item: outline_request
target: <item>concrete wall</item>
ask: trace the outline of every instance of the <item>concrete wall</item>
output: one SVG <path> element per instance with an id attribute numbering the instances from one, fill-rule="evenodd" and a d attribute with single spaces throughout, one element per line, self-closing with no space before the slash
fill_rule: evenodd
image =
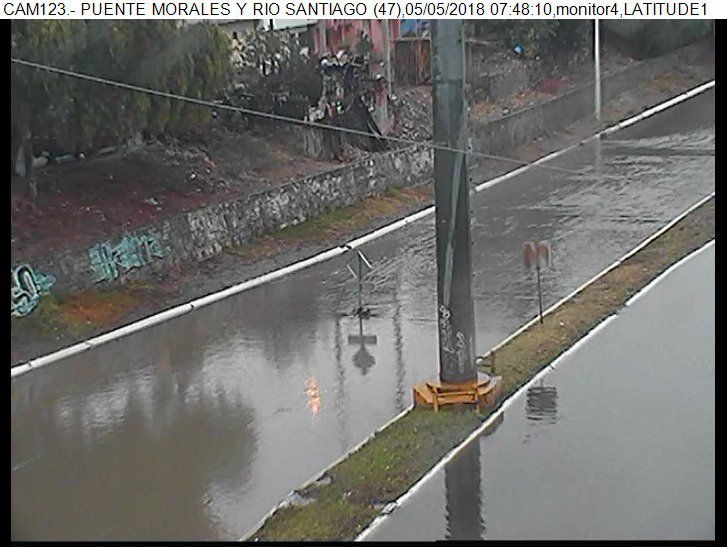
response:
<path id="1" fill-rule="evenodd" d="M 433 162 L 432 151 L 424 147 L 416 147 L 379 154 L 321 174 L 293 181 L 281 187 L 224 203 L 212 205 L 141 228 L 118 234 L 87 248 L 68 249 L 27 261 L 40 273 L 51 273 L 57 279 L 53 289 L 80 290 L 94 285 L 119 282 L 143 277 L 149 273 L 192 260 L 199 261 L 213 256 L 227 246 L 243 243 L 255 237 L 306 221 L 325 211 L 354 204 L 369 196 L 381 193 L 390 187 L 404 187 L 422 184 L 430 180 Z"/>
<path id="2" fill-rule="evenodd" d="M 293 181 L 281 187 L 221 204 L 212 205 L 126 233 L 120 232 L 107 240 L 85 248 L 67 249 L 51 254 L 26 260 L 41 279 L 47 273 L 55 278 L 54 290 L 84 289 L 97 284 L 116 283 L 145 276 L 152 272 L 189 261 L 209 258 L 228 246 L 242 243 L 255 237 L 303 222 L 325 211 L 354 204 L 389 187 L 415 186 L 432 180 L 433 154 L 427 147 L 416 146 L 378 154 L 324 173 Z M 493 120 L 470 120 L 469 127 L 474 149 L 486 153 L 499 153 L 514 145 L 560 130 L 593 113 L 593 88 L 591 84 L 539 105 Z M 626 89 L 647 81 L 673 67 L 678 55 L 681 65 L 691 55 L 696 56 L 700 50 L 693 48 L 636 65 L 602 79 L 603 102 L 621 95 Z M 38 298 L 41 288 L 13 287 L 11 279 L 11 295 L 16 294 L 20 305 L 26 298 Z"/>

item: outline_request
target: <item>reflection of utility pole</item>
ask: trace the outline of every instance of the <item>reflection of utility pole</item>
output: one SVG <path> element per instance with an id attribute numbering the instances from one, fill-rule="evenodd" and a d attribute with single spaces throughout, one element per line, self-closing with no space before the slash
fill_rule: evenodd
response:
<path id="1" fill-rule="evenodd" d="M 434 150 L 438 310 L 440 381 L 458 383 L 475 380 L 477 376 L 474 358 L 474 310 L 471 295 L 471 248 L 469 184 L 465 150 L 467 143 L 466 118 L 464 91 L 464 42 L 462 21 L 454 19 L 432 20 L 432 36 L 431 40 L 433 79 L 434 138 L 435 144 L 461 150 L 457 152 L 438 148 Z"/>
<path id="2" fill-rule="evenodd" d="M 481 485 L 482 481 L 480 457 L 480 438 L 472 442 L 453 460 L 446 465 L 445 470 L 446 505 L 445 513 L 447 522 L 447 540 L 481 540 L 484 526 L 482 515 Z"/>
<path id="3" fill-rule="evenodd" d="M 334 343 L 337 384 L 336 396 L 334 402 L 339 428 L 339 437 L 342 452 L 346 451 L 348 447 L 348 438 L 346 430 L 347 412 L 345 402 L 345 371 L 342 362 L 342 338 L 340 320 L 340 315 L 336 314 L 335 325 Z"/>
<path id="4" fill-rule="evenodd" d="M 399 288 L 400 278 L 398 278 L 395 293 L 396 306 L 393 317 L 394 337 L 394 345 L 396 356 L 396 379 L 397 383 L 396 390 L 395 407 L 398 412 L 403 411 L 404 407 L 403 396 L 404 398 L 404 388 L 405 370 L 403 360 L 403 341 L 401 319 L 401 303 L 399 297 Z"/>

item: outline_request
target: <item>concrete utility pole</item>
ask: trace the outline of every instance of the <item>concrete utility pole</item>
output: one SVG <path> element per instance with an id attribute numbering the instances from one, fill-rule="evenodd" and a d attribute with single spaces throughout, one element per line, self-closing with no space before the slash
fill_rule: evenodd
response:
<path id="1" fill-rule="evenodd" d="M 471 295 L 471 247 L 469 186 L 466 153 L 434 149 L 438 311 L 440 380 L 444 382 L 459 383 L 477 380 L 474 356 L 474 310 Z M 431 48 L 432 52 L 434 126 L 434 144 L 465 150 L 467 145 L 466 114 L 464 91 L 464 38 L 462 20 L 432 20 Z"/>

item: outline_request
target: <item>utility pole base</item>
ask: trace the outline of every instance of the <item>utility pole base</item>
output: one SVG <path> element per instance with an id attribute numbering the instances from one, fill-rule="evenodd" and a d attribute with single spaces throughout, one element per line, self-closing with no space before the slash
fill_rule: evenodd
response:
<path id="1" fill-rule="evenodd" d="M 494 404 L 501 393 L 502 387 L 502 378 L 498 376 L 492 376 L 478 371 L 476 380 L 462 383 L 451 383 L 438 381 L 429 381 L 416 384 L 413 389 L 414 406 L 424 406 L 438 412 L 440 406 L 451 404 L 474 404 L 478 410 Z"/>

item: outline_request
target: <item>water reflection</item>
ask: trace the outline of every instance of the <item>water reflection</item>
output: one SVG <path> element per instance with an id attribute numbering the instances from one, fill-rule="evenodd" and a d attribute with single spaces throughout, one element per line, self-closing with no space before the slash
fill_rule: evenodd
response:
<path id="1" fill-rule="evenodd" d="M 334 359 L 336 371 L 336 388 L 334 400 L 334 404 L 335 414 L 337 418 L 338 431 L 341 453 L 344 453 L 349 445 L 349 440 L 347 424 L 348 416 L 348 412 L 345 371 L 342 360 L 342 343 L 341 316 L 336 313 L 334 328 Z"/>
<path id="2" fill-rule="evenodd" d="M 253 428 L 253 411 L 219 385 L 211 395 L 193 394 L 182 401 L 163 394 L 169 384 L 158 384 L 152 389 L 168 407 L 155 409 L 150 415 L 144 387 L 131 382 L 124 394 L 108 393 L 106 402 L 82 398 L 33 412 L 23 409 L 13 415 L 12 432 L 14 441 L 24 430 L 41 441 L 30 454 L 21 454 L 22 447 L 14 442 L 11 447 L 12 462 L 31 459 L 30 464 L 17 466 L 11 474 L 11 539 L 93 540 L 98 539 L 206 539 L 219 537 L 214 516 L 208 513 L 211 491 L 216 488 L 235 489 L 232 485 L 246 482 L 256 447 L 256 433 Z M 104 407 L 112 407 L 114 416 L 104 416 Z"/>
<path id="3" fill-rule="evenodd" d="M 556 423 L 558 416 L 558 399 L 557 388 L 554 386 L 544 386 L 544 380 L 541 380 L 539 385 L 530 387 L 526 393 L 526 419 L 533 421 L 547 423 Z"/>
<path id="4" fill-rule="evenodd" d="M 471 442 L 453 461 L 445 466 L 445 477 L 446 499 L 445 513 L 447 526 L 446 533 L 446 540 L 483 540 L 484 524 L 482 517 L 481 478 L 480 453 L 480 441 Z"/>
<path id="5" fill-rule="evenodd" d="M 258 445 L 254 410 L 243 400 L 243 393 L 220 380 L 207 377 L 200 324 L 191 315 L 180 318 L 177 328 L 182 328 L 185 336 L 174 336 L 168 325 L 157 329 L 154 336 L 139 338 L 136 346 L 142 367 L 129 366 L 117 350 L 124 341 L 110 342 L 107 353 L 85 355 L 89 361 L 82 374 L 68 374 L 68 369 L 49 370 L 45 375 L 18 379 L 11 384 L 11 533 L 13 539 L 89 540 L 101 539 L 207 539 L 225 536 L 213 507 L 216 496 L 239 488 L 250 480 L 250 470 Z M 59 386 L 58 377 L 71 378 L 71 385 Z M 80 389 L 90 383 L 92 389 Z"/>
<path id="6" fill-rule="evenodd" d="M 469 444 L 451 461 L 445 467 L 445 483 L 446 497 L 445 508 L 446 530 L 446 540 L 478 540 L 485 539 L 486 525 L 484 517 L 484 504 L 482 493 L 483 478 L 481 464 L 481 440 L 495 433 L 504 421 L 504 413 L 500 413 L 481 434 L 479 438 Z"/>
<path id="7" fill-rule="evenodd" d="M 308 397 L 308 406 L 310 410 L 314 417 L 318 415 L 321 407 L 321 403 L 319 391 L 316 379 L 312 376 L 309 376 L 306 381 L 305 387 L 305 391 Z"/>
<path id="8" fill-rule="evenodd" d="M 244 337 L 262 341 L 265 361 L 280 371 L 288 370 L 297 362 L 308 362 L 313 356 L 313 347 L 310 341 L 318 339 L 321 316 L 325 315 L 325 309 L 320 306 L 321 286 L 318 279 L 311 279 L 304 290 L 298 290 L 296 284 L 289 279 L 285 279 L 278 282 L 265 285 L 245 295 L 248 300 L 247 309 L 252 312 L 244 316 L 237 316 L 238 330 Z"/>
<path id="9" fill-rule="evenodd" d="M 403 358 L 403 349 L 402 318 L 401 313 L 402 305 L 399 296 L 399 289 L 400 283 L 397 282 L 395 292 L 395 308 L 393 316 L 394 347 L 395 353 L 396 375 L 396 383 L 395 406 L 397 412 L 402 412 L 404 408 L 405 381 L 406 371 Z"/>
<path id="10" fill-rule="evenodd" d="M 370 369 L 372 367 L 376 364 L 376 360 L 367 350 L 366 345 L 373 345 L 377 344 L 377 339 L 376 335 L 365 335 L 363 328 L 363 318 L 359 316 L 359 335 L 349 335 L 348 340 L 349 344 L 359 345 L 359 348 L 353 356 L 352 359 L 353 364 L 359 369 L 362 375 L 366 375 Z"/>

